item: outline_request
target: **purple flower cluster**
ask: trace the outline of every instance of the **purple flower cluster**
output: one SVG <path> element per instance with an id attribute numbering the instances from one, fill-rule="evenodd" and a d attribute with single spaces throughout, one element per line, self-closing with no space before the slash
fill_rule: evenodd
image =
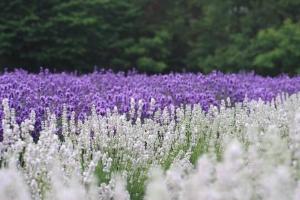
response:
<path id="1" fill-rule="evenodd" d="M 38 74 L 30 74 L 21 70 L 10 73 L 5 73 L 0 76 L 0 101 L 5 98 L 9 99 L 10 106 L 16 109 L 17 117 L 17 122 L 21 122 L 25 118 L 27 118 L 32 108 L 37 114 L 38 125 L 42 119 L 46 108 L 48 107 L 59 116 L 62 112 L 64 103 L 69 111 L 75 111 L 78 117 L 82 118 L 84 114 L 89 113 L 92 105 L 95 105 L 97 112 L 101 114 L 105 113 L 107 108 L 112 108 L 116 105 L 121 113 L 128 112 L 130 108 L 130 97 L 138 100 L 142 99 L 144 103 L 143 110 L 144 116 L 149 109 L 150 99 L 153 98 L 156 100 L 155 108 L 161 108 L 170 105 L 178 106 L 182 104 L 191 104 L 200 103 L 205 111 L 211 105 L 218 105 L 222 99 L 229 97 L 234 102 L 241 102 L 245 97 L 246 94 L 249 99 L 256 99 L 260 98 L 266 101 L 270 100 L 280 93 L 284 92 L 290 94 L 300 91 L 300 77 L 291 78 L 287 76 L 282 76 L 274 78 L 266 78 L 252 74 L 226 74 L 215 72 L 208 75 L 196 74 L 180 74 L 158 75 L 148 76 L 144 74 L 139 74 L 133 73 L 126 75 L 124 73 L 98 72 L 81 76 L 66 73 L 54 74 L 43 71 Z M 0 121 L 3 116 L 2 109 L 0 109 Z"/>

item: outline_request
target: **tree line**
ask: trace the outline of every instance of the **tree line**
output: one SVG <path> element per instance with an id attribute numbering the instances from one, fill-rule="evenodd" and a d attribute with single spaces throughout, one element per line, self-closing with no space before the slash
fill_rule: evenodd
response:
<path id="1" fill-rule="evenodd" d="M 141 72 L 154 73 L 163 73 L 173 71 L 209 72 L 213 70 L 220 70 L 225 72 L 254 71 L 261 74 L 275 75 L 282 73 L 295 74 L 300 73 L 300 0 L 253 0 L 249 1 L 237 0 L 107 0 L 0 0 L 0 66 L 2 70 L 6 69 L 21 68 L 36 72 L 42 67 L 58 71 L 77 71 L 82 73 L 92 71 L 97 67 L 124 71 L 135 69 Z"/>

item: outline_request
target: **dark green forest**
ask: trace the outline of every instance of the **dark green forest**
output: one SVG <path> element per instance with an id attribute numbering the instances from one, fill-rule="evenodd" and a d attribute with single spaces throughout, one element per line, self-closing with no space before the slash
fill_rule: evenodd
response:
<path id="1" fill-rule="evenodd" d="M 0 0 L 0 62 L 1 70 L 19 68 L 35 72 L 42 67 L 57 71 L 77 71 L 81 73 L 92 71 L 96 68 L 112 69 L 116 71 L 125 71 L 135 69 L 141 72 L 153 73 L 180 72 L 188 71 L 208 73 L 213 70 L 218 70 L 226 72 L 236 72 L 253 71 L 266 75 L 274 75 L 282 73 L 295 74 L 300 73 L 300 0 L 294 0 L 160 0 L 16 0 Z"/>

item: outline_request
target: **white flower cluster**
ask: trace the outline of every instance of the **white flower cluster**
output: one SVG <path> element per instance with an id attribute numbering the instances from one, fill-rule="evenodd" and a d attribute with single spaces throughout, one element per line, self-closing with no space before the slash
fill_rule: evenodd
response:
<path id="1" fill-rule="evenodd" d="M 133 111 L 135 101 L 132 101 L 131 117 L 136 114 L 137 118 L 130 119 L 125 115 L 118 114 L 116 110 L 111 111 L 105 116 L 97 115 L 95 109 L 82 121 L 75 121 L 75 112 L 68 120 L 66 108 L 60 120 L 48 110 L 36 143 L 30 135 L 35 131 L 35 115 L 33 111 L 27 120 L 20 124 L 16 123 L 14 109 L 9 108 L 7 99 L 3 101 L 4 118 L 2 122 L 3 132 L 3 140 L 0 144 L 0 199 L 14 200 L 29 199 L 35 200 L 66 199 L 87 199 L 120 200 L 133 199 L 162 200 L 194 200 L 268 199 L 273 200 L 300 199 L 300 95 L 280 96 L 269 104 L 262 101 L 245 101 L 232 107 L 224 107 L 231 102 L 223 102 L 221 108 L 211 107 L 208 112 L 204 112 L 199 105 L 186 105 L 176 109 L 172 107 L 168 109 L 159 110 L 153 113 L 153 119 L 140 119 L 140 110 Z"/>

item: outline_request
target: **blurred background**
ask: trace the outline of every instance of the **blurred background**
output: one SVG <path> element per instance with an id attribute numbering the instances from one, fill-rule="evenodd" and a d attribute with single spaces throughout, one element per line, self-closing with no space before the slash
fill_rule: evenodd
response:
<path id="1" fill-rule="evenodd" d="M 34 72 L 38 72 L 41 66 L 52 71 L 76 71 L 80 73 L 90 72 L 97 68 L 111 69 L 115 71 L 127 71 L 134 68 L 140 72 L 153 73 L 182 72 L 188 71 L 208 73 L 213 70 L 219 70 L 226 72 L 254 71 L 264 75 L 276 75 L 281 73 L 294 74 L 300 73 L 300 0 L 148 0 L 0 0 L 0 71 L 22 68 Z"/>

